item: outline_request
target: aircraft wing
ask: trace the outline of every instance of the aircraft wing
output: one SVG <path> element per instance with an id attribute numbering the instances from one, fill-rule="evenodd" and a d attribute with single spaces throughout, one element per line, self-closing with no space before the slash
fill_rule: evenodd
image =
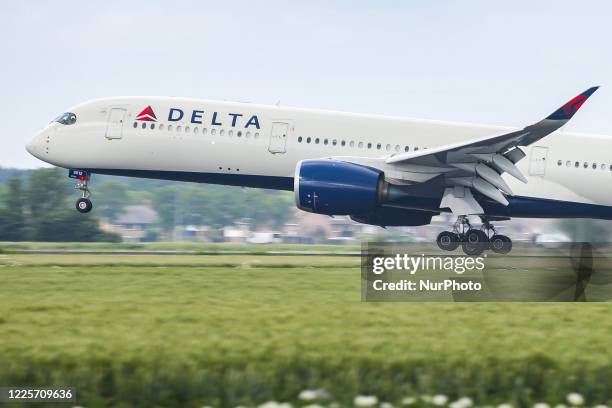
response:
<path id="1" fill-rule="evenodd" d="M 396 154 L 382 158 L 338 157 L 336 159 L 379 168 L 384 171 L 387 178 L 400 184 L 426 183 L 439 176 L 444 176 L 445 189 L 440 208 L 449 207 L 453 213 L 462 215 L 483 213 L 482 208 L 470 193 L 474 190 L 503 205 L 509 205 L 505 195 L 514 195 L 500 174 L 507 173 L 525 183 L 527 179 L 514 164 L 527 155 L 519 147 L 530 145 L 557 130 L 570 120 L 583 104 L 599 87 L 592 87 L 572 99 L 543 120 L 519 130 L 500 135 L 490 136 L 418 151 Z"/>

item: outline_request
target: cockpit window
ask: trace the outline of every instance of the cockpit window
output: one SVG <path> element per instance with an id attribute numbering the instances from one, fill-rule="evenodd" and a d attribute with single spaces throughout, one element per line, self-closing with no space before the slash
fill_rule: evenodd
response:
<path id="1" fill-rule="evenodd" d="M 66 112 L 61 115 L 54 120 L 54 121 L 64 125 L 71 125 L 75 123 L 77 119 L 76 115 L 74 113 L 70 112 Z"/>

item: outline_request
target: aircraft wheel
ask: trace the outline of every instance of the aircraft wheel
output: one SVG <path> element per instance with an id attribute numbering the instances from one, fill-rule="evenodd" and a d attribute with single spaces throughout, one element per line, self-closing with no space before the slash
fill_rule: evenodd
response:
<path id="1" fill-rule="evenodd" d="M 86 198 L 81 198 L 77 200 L 76 205 L 76 209 L 81 213 L 87 213 L 91 211 L 93 207 L 92 201 Z"/>
<path id="2" fill-rule="evenodd" d="M 464 242 L 462 244 L 463 249 L 466 254 L 472 256 L 476 255 L 480 255 L 484 250 L 489 249 L 489 240 L 486 234 L 481 230 L 473 229 L 469 229 L 465 234 Z"/>
<path id="3" fill-rule="evenodd" d="M 455 233 L 448 231 L 443 231 L 437 236 L 436 242 L 439 248 L 446 251 L 454 251 L 459 245 L 459 237 Z"/>
<path id="4" fill-rule="evenodd" d="M 481 230 L 473 229 L 469 229 L 465 235 L 465 237 L 466 241 L 473 244 L 477 243 L 481 243 L 483 244 L 488 242 L 489 240 L 486 234 Z"/>
<path id="5" fill-rule="evenodd" d="M 468 241 L 464 241 L 462 244 L 462 248 L 464 253 L 469 256 L 477 256 L 481 254 L 484 250 L 483 244 L 478 242 L 474 243 L 472 243 Z"/>
<path id="6" fill-rule="evenodd" d="M 501 254 L 506 254 L 510 252 L 512 248 L 512 242 L 510 238 L 504 235 L 493 235 L 490 240 L 490 246 L 493 252 Z"/>

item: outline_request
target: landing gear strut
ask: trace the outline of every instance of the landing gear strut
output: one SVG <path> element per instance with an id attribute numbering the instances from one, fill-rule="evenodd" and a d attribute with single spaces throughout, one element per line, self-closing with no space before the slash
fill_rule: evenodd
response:
<path id="1" fill-rule="evenodd" d="M 87 213 L 91 211 L 93 207 L 93 205 L 90 199 L 91 193 L 88 187 L 88 183 L 90 176 L 87 172 L 80 170 L 74 170 L 70 169 L 69 176 L 77 180 L 75 187 L 75 189 L 82 191 L 82 197 L 78 199 L 75 206 L 77 210 L 81 213 Z"/>
<path id="2" fill-rule="evenodd" d="M 505 254 L 509 253 L 512 248 L 512 241 L 506 236 L 497 233 L 494 226 L 486 218 L 482 217 L 482 225 L 480 229 L 473 228 L 470 223 L 467 216 L 459 216 L 453 227 L 453 231 L 445 231 L 439 234 L 436 240 L 438 247 L 443 250 L 454 251 L 460 244 L 465 254 L 472 256 L 476 256 L 489 249 L 496 253 Z"/>

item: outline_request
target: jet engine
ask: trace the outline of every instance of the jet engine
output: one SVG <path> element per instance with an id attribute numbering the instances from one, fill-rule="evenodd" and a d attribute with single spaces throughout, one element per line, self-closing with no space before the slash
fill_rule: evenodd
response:
<path id="1" fill-rule="evenodd" d="M 371 213 L 381 204 L 384 184 L 384 175 L 382 171 L 365 166 L 335 160 L 321 159 L 319 160 L 303 160 L 297 164 L 294 182 L 294 189 L 296 204 L 301 210 L 320 214 L 333 215 L 349 215 Z"/>

